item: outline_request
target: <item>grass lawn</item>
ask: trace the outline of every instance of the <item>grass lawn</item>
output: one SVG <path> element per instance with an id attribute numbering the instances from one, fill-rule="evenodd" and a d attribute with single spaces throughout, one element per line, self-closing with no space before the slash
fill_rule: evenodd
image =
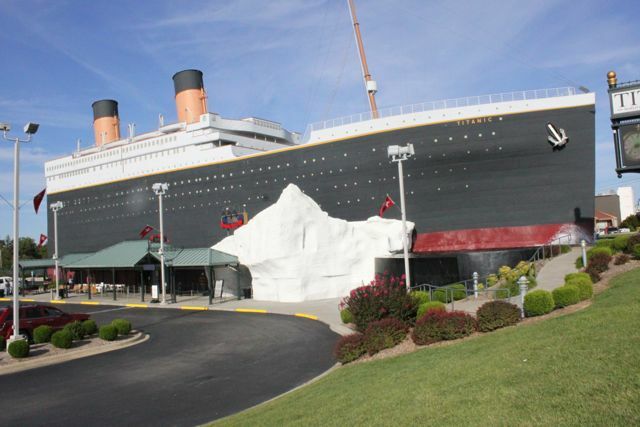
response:
<path id="1" fill-rule="evenodd" d="M 596 297 L 592 306 L 575 313 L 529 325 L 509 328 L 446 347 L 428 348 L 396 358 L 343 367 L 315 383 L 270 403 L 223 420 L 215 425 L 299 425 L 303 426 L 350 425 L 583 425 L 640 425 L 640 268 L 617 277 L 611 283 L 611 288 Z"/>

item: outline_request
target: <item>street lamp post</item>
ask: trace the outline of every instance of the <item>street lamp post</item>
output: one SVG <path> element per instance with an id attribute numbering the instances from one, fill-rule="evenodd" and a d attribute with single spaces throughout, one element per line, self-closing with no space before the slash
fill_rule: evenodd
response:
<path id="1" fill-rule="evenodd" d="M 29 142 L 38 129 L 39 125 L 35 123 L 27 123 L 24 128 L 27 138 L 22 140 L 17 137 L 10 137 L 6 134 L 10 131 L 10 124 L 0 123 L 0 128 L 3 132 L 3 139 L 14 143 L 14 179 L 13 220 L 13 300 L 13 333 L 9 341 L 14 341 L 20 339 L 19 332 L 19 302 L 18 298 L 19 288 L 19 276 L 18 272 L 19 256 L 19 146 L 20 142 Z"/>
<path id="2" fill-rule="evenodd" d="M 54 252 L 53 257 L 55 264 L 55 271 L 56 289 L 55 300 L 59 300 L 59 267 L 58 244 L 58 237 L 57 230 L 58 232 L 57 221 L 57 217 L 58 211 L 62 209 L 65 205 L 60 201 L 51 204 L 50 207 L 54 214 Z"/>
<path id="3" fill-rule="evenodd" d="M 161 304 L 166 304 L 166 295 L 165 272 L 164 238 L 163 223 L 163 195 L 167 192 L 168 188 L 168 183 L 155 183 L 152 187 L 153 190 L 158 197 L 159 203 L 159 211 L 160 233 L 160 249 L 159 251 L 161 263 L 161 279 L 162 297 Z"/>
<path id="4" fill-rule="evenodd" d="M 398 163 L 398 170 L 400 191 L 402 224 L 403 244 L 404 260 L 406 285 L 408 291 L 410 288 L 410 271 L 408 251 L 409 247 L 407 232 L 406 221 L 405 196 L 403 174 L 403 166 L 402 162 L 415 154 L 413 144 L 407 144 L 407 146 L 403 147 L 395 145 L 393 146 L 389 146 L 387 150 L 388 156 L 392 161 Z"/>

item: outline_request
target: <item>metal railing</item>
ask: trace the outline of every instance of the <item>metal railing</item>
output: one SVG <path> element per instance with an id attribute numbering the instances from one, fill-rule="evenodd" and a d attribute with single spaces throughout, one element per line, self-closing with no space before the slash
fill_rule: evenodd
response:
<path id="1" fill-rule="evenodd" d="M 487 298 L 489 297 L 489 293 L 493 293 L 494 299 L 506 299 L 511 301 L 511 292 L 508 288 L 488 289 L 485 285 L 482 290 L 478 290 L 470 289 L 466 284 L 464 289 L 451 287 L 456 284 L 464 283 L 464 280 L 450 285 L 438 286 L 427 284 L 422 284 L 411 287 L 411 291 L 425 291 L 429 293 L 430 300 L 433 301 L 433 293 L 436 291 L 444 291 L 444 296 L 445 304 L 451 304 L 451 310 L 455 310 L 455 304 L 456 300 L 454 297 L 456 293 L 464 292 L 466 297 L 457 299 L 458 301 L 463 300 L 470 296 L 475 296 L 476 292 L 479 295 L 483 294 Z M 498 296 L 500 294 L 506 294 L 506 298 Z"/>
<path id="2" fill-rule="evenodd" d="M 457 108 L 489 104 L 556 97 L 568 96 L 575 95 L 576 91 L 574 87 L 555 88 L 510 92 L 434 101 L 386 108 L 378 110 L 378 118 L 382 118 L 450 108 Z M 356 114 L 327 120 L 313 123 L 307 126 L 303 140 L 306 140 L 311 132 L 365 121 L 375 119 L 370 111 Z"/>
<path id="3" fill-rule="evenodd" d="M 571 233 L 566 233 L 568 234 L 561 235 L 552 240 L 547 244 L 540 246 L 529 259 L 528 261 L 533 263 L 562 254 L 562 249 L 563 241 L 566 237 L 566 245 L 570 245 L 573 237 Z M 555 252 L 557 247 L 558 254 Z"/>

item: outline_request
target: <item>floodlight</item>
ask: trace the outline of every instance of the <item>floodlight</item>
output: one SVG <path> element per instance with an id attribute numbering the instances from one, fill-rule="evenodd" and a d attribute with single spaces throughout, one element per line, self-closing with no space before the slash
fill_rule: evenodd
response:
<path id="1" fill-rule="evenodd" d="M 33 135 L 34 134 L 38 131 L 39 125 L 39 124 L 31 122 L 28 122 L 24 127 L 24 132 L 29 135 Z"/>
<path id="2" fill-rule="evenodd" d="M 11 129 L 11 128 L 10 124 L 6 123 L 0 123 L 0 130 L 5 132 L 9 132 Z"/>

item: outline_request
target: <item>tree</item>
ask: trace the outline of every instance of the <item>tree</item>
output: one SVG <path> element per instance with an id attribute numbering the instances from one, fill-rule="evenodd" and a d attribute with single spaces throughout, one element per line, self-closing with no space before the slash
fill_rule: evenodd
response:
<path id="1" fill-rule="evenodd" d="M 621 222 L 620 227 L 624 228 L 628 228 L 633 231 L 635 231 L 639 226 L 640 228 L 640 217 L 636 214 L 632 214 L 626 218 Z"/>
<path id="2" fill-rule="evenodd" d="M 19 241 L 19 259 L 41 259 L 46 257 L 47 252 L 45 246 L 38 248 L 33 238 L 29 237 L 22 237 Z M 13 240 L 7 235 L 4 240 L 0 240 L 0 270 L 7 272 L 12 269 L 13 261 Z"/>

